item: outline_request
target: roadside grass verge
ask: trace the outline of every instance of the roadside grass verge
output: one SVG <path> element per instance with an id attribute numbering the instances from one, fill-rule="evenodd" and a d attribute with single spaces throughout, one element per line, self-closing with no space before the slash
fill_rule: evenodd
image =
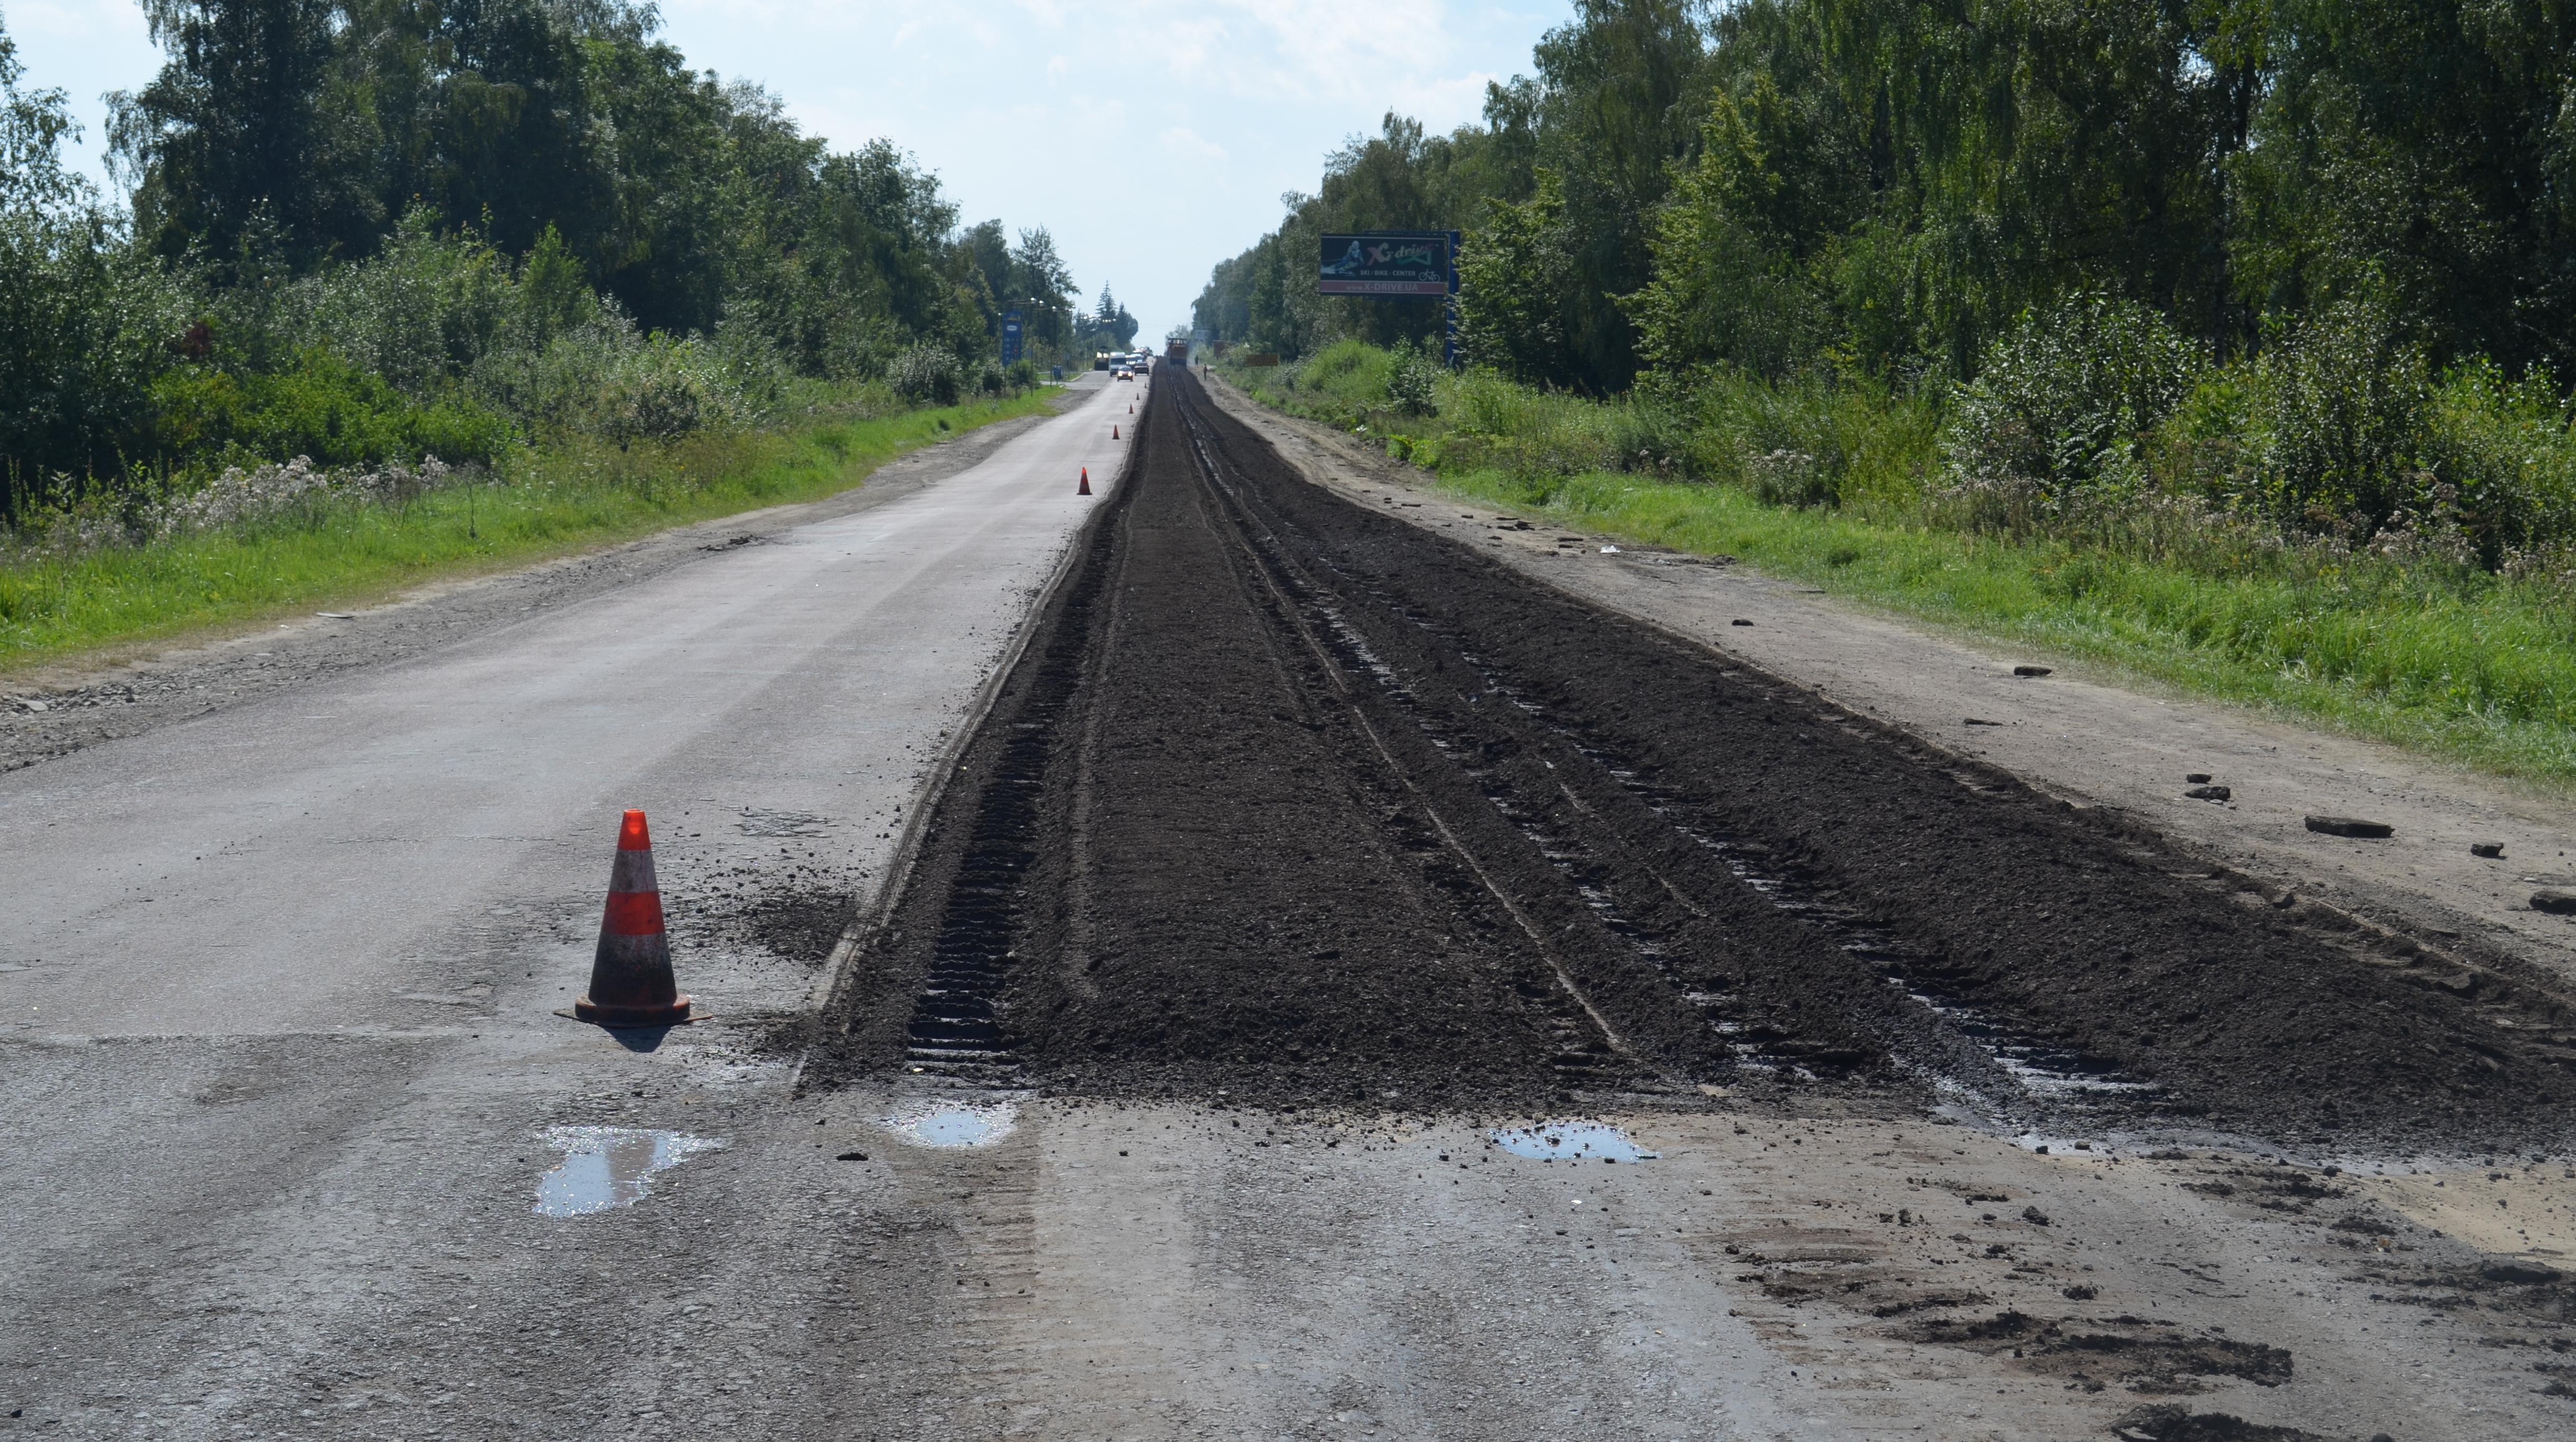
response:
<path id="1" fill-rule="evenodd" d="M 868 418 L 823 416 L 769 430 L 692 436 L 670 443 L 629 447 L 579 437 L 514 454 L 486 483 L 449 486 L 400 503 L 333 500 L 301 508 L 290 517 L 151 542 L 58 554 L 23 553 L 0 562 L 0 676 L 99 651 L 242 627 L 319 609 L 359 607 L 421 583 L 512 569 L 721 516 L 826 497 L 860 484 L 876 468 L 905 453 L 991 423 L 1044 412 L 1055 390 L 1040 389 L 1012 398 Z"/>
<path id="2" fill-rule="evenodd" d="M 1543 394 L 1477 375 L 1443 380 L 1437 416 L 1408 416 L 1388 408 L 1382 353 L 1346 342 L 1291 370 L 1225 373 L 1258 401 L 1359 435 L 1430 470 L 1446 490 L 1611 536 L 1698 554 L 1730 554 L 1758 570 L 1983 642 L 2112 667 L 2130 677 L 2566 790 L 2576 786 L 2576 593 L 2563 576 L 2517 578 L 2439 559 L 2303 546 L 2190 520 L 2020 535 L 1953 525 L 1929 492 L 1937 418 L 1918 403 L 1856 392 L 1744 387 L 1665 408 Z M 1814 503 L 1801 464 L 1823 454 L 1837 458 L 1839 504 Z M 1668 480 L 1650 467 L 1666 454 L 1687 454 L 1700 481 Z"/>
<path id="3" fill-rule="evenodd" d="M 1441 475 L 1444 489 L 1630 540 L 1698 554 L 1729 554 L 1764 572 L 1985 640 L 2102 663 L 2186 691 L 2276 712 L 2507 774 L 2562 784 L 2576 782 L 2576 613 L 2556 590 L 2487 577 L 2439 576 L 2364 560 L 2325 574 L 2209 575 L 2055 541 L 1992 538 L 1891 523 L 1845 512 L 1772 506 L 1733 486 L 1659 483 L 1626 473 L 1593 473 L 1536 482 L 1481 469 Z"/>

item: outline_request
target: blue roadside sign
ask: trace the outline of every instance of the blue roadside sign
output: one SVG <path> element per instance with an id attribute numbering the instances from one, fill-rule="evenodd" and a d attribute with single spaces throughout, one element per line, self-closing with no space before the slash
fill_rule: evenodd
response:
<path id="1" fill-rule="evenodd" d="M 1442 297 L 1451 293 L 1454 234 L 1449 232 L 1365 232 L 1322 236 L 1318 290 L 1323 294 L 1386 297 Z"/>

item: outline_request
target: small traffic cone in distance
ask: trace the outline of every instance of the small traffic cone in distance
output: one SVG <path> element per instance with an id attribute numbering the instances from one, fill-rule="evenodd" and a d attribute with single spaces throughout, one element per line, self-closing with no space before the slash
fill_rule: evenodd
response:
<path id="1" fill-rule="evenodd" d="M 677 993 L 644 811 L 629 809 L 624 814 L 589 988 L 573 1009 L 577 1019 L 611 1027 L 669 1026 L 690 1020 L 693 998 Z"/>
<path id="2" fill-rule="evenodd" d="M 1081 469 L 1080 479 L 1078 483 L 1077 496 L 1088 496 L 1092 494 L 1088 481 L 1087 466 Z"/>
<path id="3" fill-rule="evenodd" d="M 1119 427 L 1113 423 L 1113 441 L 1120 439 Z"/>

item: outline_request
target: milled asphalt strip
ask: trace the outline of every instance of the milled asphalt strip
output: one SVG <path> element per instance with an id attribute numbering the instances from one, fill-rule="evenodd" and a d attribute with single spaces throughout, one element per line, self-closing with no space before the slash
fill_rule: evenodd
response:
<path id="1" fill-rule="evenodd" d="M 1929 769 L 1974 792 L 2004 787 L 2032 790 L 2075 810 L 2093 812 L 2099 824 L 2117 833 L 2164 841 L 2205 864 L 2209 881 L 2277 907 L 2304 906 L 2334 916 L 2395 954 L 2436 961 L 2479 976 L 2484 995 L 2548 1012 L 2562 1004 L 2553 997 L 2558 981 L 2528 959 L 2414 925 L 2392 925 L 2364 898 L 2348 898 L 2345 906 L 2265 880 L 2231 863 L 2205 845 L 2179 841 L 2154 831 L 2134 815 L 2047 777 L 2023 777 L 1980 755 L 1955 748 L 1927 729 L 1853 708 L 1826 687 L 1770 667 L 1722 644 L 1717 636 L 1667 612 L 1611 603 L 1623 618 L 1692 651 L 1708 654 L 1789 694 L 1808 698 L 1849 725 L 1930 761 Z M 1582 607 L 1604 607 L 1600 595 L 1565 583 L 1567 577 L 1522 566 L 1514 569 L 1521 582 Z M 1339 494 L 1352 495 L 1352 487 L 1290 455 L 1285 448 L 1273 448 L 1310 480 Z M 1449 530 L 1437 522 L 1398 517 L 1438 533 Z M 1526 930 L 1530 924 L 1508 898 L 1501 899 Z M 1641 558 L 1652 561 L 1657 554 L 1640 551 Z M 1608 1022 L 1593 1013 L 1608 1034 Z M 1593 1006 L 1576 991 L 1588 1012 Z M 1533 931 L 1543 951 L 1548 944 Z"/>
<path id="2" fill-rule="evenodd" d="M 962 760 L 1034 636 L 1055 595 L 1080 562 L 1090 534 L 1106 508 L 1096 507 L 1061 552 L 1055 567 L 1023 612 L 1018 626 L 944 748 L 931 777 L 912 803 L 909 817 L 872 899 L 860 907 L 830 952 L 802 1009 L 809 1018 L 823 1015 L 849 982 L 852 962 L 880 927 L 911 878 L 927 828 Z M 1124 483 L 1137 451 L 1131 445 L 1119 459 L 1117 472 L 1095 490 L 1104 498 Z M 791 1093 L 799 1087 L 813 1049 L 810 1041 L 798 1053 L 787 1082 Z M 1139 387 L 1139 398 L 1150 396 L 1150 383 Z"/>
<path id="3" fill-rule="evenodd" d="M 1628 1041 L 1577 981 L 1560 948 L 1507 887 L 1500 884 L 1451 823 L 1438 802 L 1403 763 L 1354 696 L 1348 675 L 1309 625 L 1307 613 L 1281 585 L 1251 543 L 1251 522 L 1235 486 L 1223 480 L 1193 415 L 1189 434 L 1190 448 L 1211 488 L 1225 496 L 1226 545 L 1239 559 L 1239 567 L 1265 588 L 1285 626 L 1312 658 L 1357 730 L 1366 738 L 1385 769 L 1412 796 L 1447 849 L 1510 918 L 1549 967 L 1562 991 L 1586 1014 L 1607 1044 L 1620 1056 L 1645 1068 L 1661 1071 L 1659 1063 Z M 1677 1084 L 1680 1079 L 1666 1074 L 1665 1081 Z"/>
<path id="4" fill-rule="evenodd" d="M 2381 935 L 2395 935 L 2513 984 L 2563 990 L 2576 981 L 2576 923 L 2532 910 L 2527 901 L 2535 886 L 2576 886 L 2576 839 L 2563 798 L 2543 789 L 2236 707 L 2063 662 L 2048 679 L 2015 678 L 2011 666 L 2031 656 L 1841 602 L 1808 587 L 1642 545 L 1567 553 L 1545 543 L 1584 527 L 1534 511 L 1535 532 L 1498 531 L 1485 522 L 1519 514 L 1437 488 L 1436 479 L 1324 426 L 1270 410 L 1213 376 L 1209 394 L 1315 483 L 1397 520 L 1465 542 L 1525 578 L 1702 646 L 1974 767 L 2083 806 L 2103 807 L 2195 851 L 2275 904 L 2322 903 Z M 2303 815 L 2364 815 L 2396 824 L 2393 841 L 2358 841 L 2305 832 Z M 2183 797 L 2186 773 L 2211 773 L 2235 790 L 2225 806 Z M 2505 840 L 2504 860 L 2472 858 L 2469 841 Z M 2014 725 L 1966 727 L 1965 717 L 2016 718 Z"/>

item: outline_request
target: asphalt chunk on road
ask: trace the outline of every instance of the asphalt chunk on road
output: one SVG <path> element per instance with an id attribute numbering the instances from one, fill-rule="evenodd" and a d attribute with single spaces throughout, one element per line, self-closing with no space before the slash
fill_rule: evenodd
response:
<path id="1" fill-rule="evenodd" d="M 1172 377 L 1140 418 L 1134 470 L 1102 511 L 928 831 L 923 860 L 840 1001 L 838 1046 L 816 1075 L 856 1077 L 903 1062 L 1080 1095 L 1501 1109 L 1553 1099 L 1845 1093 L 1891 1105 L 1956 1091 L 1996 1120 L 2212 1126 L 2304 1139 L 2537 1138 L 2576 1096 L 2570 1040 L 2538 1001 L 2413 939 L 2243 893 L 2158 836 L 2071 806 L 1716 653 L 1564 596 L 1478 553 L 1313 486 L 1185 376 Z M 945 1048 L 919 1026 L 925 1007 L 973 1013 L 972 1038 Z"/>

